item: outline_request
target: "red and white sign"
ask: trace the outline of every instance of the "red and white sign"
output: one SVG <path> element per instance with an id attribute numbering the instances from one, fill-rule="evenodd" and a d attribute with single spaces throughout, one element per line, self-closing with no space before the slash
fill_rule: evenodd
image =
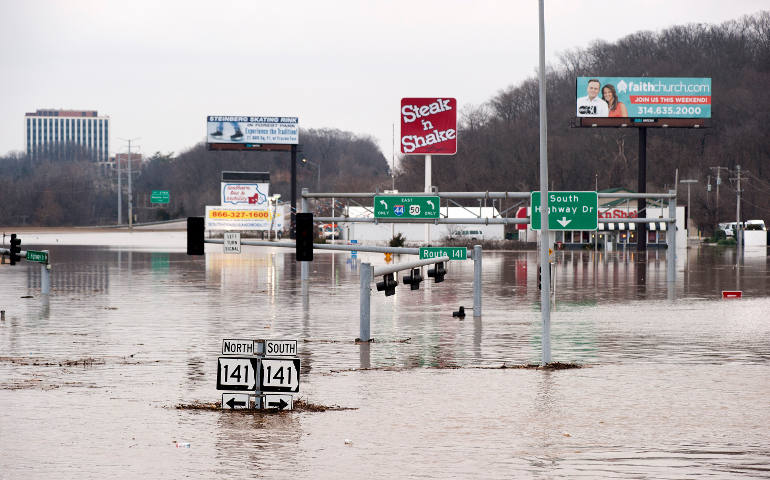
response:
<path id="1" fill-rule="evenodd" d="M 454 155 L 457 151 L 457 103 L 455 98 L 401 98 L 401 153 L 409 155 Z"/>

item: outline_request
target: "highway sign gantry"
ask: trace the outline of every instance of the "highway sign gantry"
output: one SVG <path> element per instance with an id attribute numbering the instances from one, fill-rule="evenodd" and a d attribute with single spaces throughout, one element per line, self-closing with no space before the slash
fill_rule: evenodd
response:
<path id="1" fill-rule="evenodd" d="M 392 219 L 396 218 L 409 219 L 435 219 L 439 218 L 440 196 L 420 196 L 388 195 L 378 196 L 374 196 L 374 217 Z"/>
<path id="2" fill-rule="evenodd" d="M 596 191 L 548 191 L 549 230 L 598 230 L 598 196 Z M 539 191 L 531 192 L 531 226 L 533 230 L 541 230 L 541 195 Z"/>

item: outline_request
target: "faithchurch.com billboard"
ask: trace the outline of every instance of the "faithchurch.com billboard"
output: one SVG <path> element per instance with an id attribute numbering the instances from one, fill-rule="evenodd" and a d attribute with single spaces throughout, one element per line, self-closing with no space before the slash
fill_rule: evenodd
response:
<path id="1" fill-rule="evenodd" d="M 656 118 L 707 119 L 711 118 L 711 78 L 631 77 L 578 77 L 576 81 L 576 117 Z"/>

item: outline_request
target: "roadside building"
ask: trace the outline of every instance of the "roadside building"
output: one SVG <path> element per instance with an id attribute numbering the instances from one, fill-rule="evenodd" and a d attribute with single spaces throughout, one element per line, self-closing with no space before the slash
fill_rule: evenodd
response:
<path id="1" fill-rule="evenodd" d="M 106 116 L 99 116 L 97 111 L 91 110 L 38 109 L 34 112 L 25 113 L 26 150 L 28 156 L 32 158 L 64 159 L 78 151 L 86 150 L 94 162 L 109 163 L 109 126 L 110 118 Z"/>
<path id="2" fill-rule="evenodd" d="M 627 221 L 639 217 L 637 199 L 621 198 L 623 193 L 636 193 L 626 189 L 616 188 L 598 191 L 607 194 L 618 194 L 618 197 L 599 197 L 598 214 L 599 222 L 597 231 L 559 230 L 550 232 L 556 245 L 565 248 L 582 248 L 588 246 L 611 249 L 618 248 L 637 243 L 638 224 Z M 647 223 L 647 245 L 654 247 L 662 247 L 667 245 L 668 226 L 664 221 Z M 648 199 L 645 218 L 668 218 L 668 205 L 664 202 Z M 678 206 L 676 210 L 677 246 L 686 246 L 687 233 L 685 227 L 685 206 Z M 540 232 L 533 230 L 529 224 L 517 226 L 520 241 L 536 242 Z M 530 207 L 521 207 L 516 214 L 518 218 L 529 217 Z M 600 222 L 603 218 L 607 222 Z"/>

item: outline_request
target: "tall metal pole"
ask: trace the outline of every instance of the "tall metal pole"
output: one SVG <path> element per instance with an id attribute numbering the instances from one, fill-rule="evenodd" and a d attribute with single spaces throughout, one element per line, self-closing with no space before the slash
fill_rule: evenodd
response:
<path id="1" fill-rule="evenodd" d="M 539 0 L 539 111 L 540 133 L 540 181 L 541 203 L 541 232 L 540 261 L 542 274 L 541 289 L 542 342 L 542 365 L 551 363 L 550 322 L 550 274 L 548 249 L 549 245 L 548 200 L 548 175 L 547 152 L 547 127 L 545 65 L 544 4 L 544 0 Z"/>
<path id="2" fill-rule="evenodd" d="M 296 217 L 297 172 L 297 167 L 296 163 L 297 157 L 297 145 L 293 144 L 291 147 L 291 185 L 290 214 L 290 229 L 289 233 L 290 239 L 295 239 L 296 225 L 295 221 Z"/>
<path id="3" fill-rule="evenodd" d="M 687 184 L 688 188 L 687 193 L 687 211 L 685 229 L 687 233 L 686 239 L 690 236 L 689 233 L 691 214 L 690 209 L 691 211 L 691 205 L 690 188 L 692 183 L 698 183 L 698 180 L 694 179 L 682 179 L 679 183 Z"/>
<path id="4" fill-rule="evenodd" d="M 644 127 L 639 127 L 639 132 L 638 153 L 639 157 L 638 166 L 638 193 L 646 193 L 646 157 L 647 129 Z M 644 251 L 647 249 L 647 223 L 640 223 L 636 225 L 638 230 L 637 246 L 637 250 Z M 646 199 L 642 198 L 638 200 L 638 208 L 637 213 L 638 217 L 647 217 L 646 208 Z"/>
<path id="5" fill-rule="evenodd" d="M 128 143 L 128 206 L 129 226 L 129 230 L 132 230 L 133 224 L 133 217 L 132 182 L 132 175 L 131 152 L 131 141 L 129 138 Z"/>
<path id="6" fill-rule="evenodd" d="M 425 190 L 426 194 L 431 192 L 431 183 L 432 155 L 425 155 Z M 430 224 L 426 223 L 425 226 L 425 236 L 424 236 L 426 244 L 431 241 L 430 234 Z"/>
<path id="7" fill-rule="evenodd" d="M 122 224 L 122 181 L 120 159 L 120 154 L 116 152 L 116 160 L 118 172 L 118 204 L 117 202 L 118 207 L 117 224 L 120 225 Z"/>
<path id="8" fill-rule="evenodd" d="M 735 189 L 735 193 L 737 193 L 738 197 L 735 203 L 735 237 L 738 242 L 738 249 L 740 249 L 743 244 L 743 230 L 741 227 L 741 168 L 740 164 L 735 166 L 736 175 L 738 178 L 738 188 Z"/>

